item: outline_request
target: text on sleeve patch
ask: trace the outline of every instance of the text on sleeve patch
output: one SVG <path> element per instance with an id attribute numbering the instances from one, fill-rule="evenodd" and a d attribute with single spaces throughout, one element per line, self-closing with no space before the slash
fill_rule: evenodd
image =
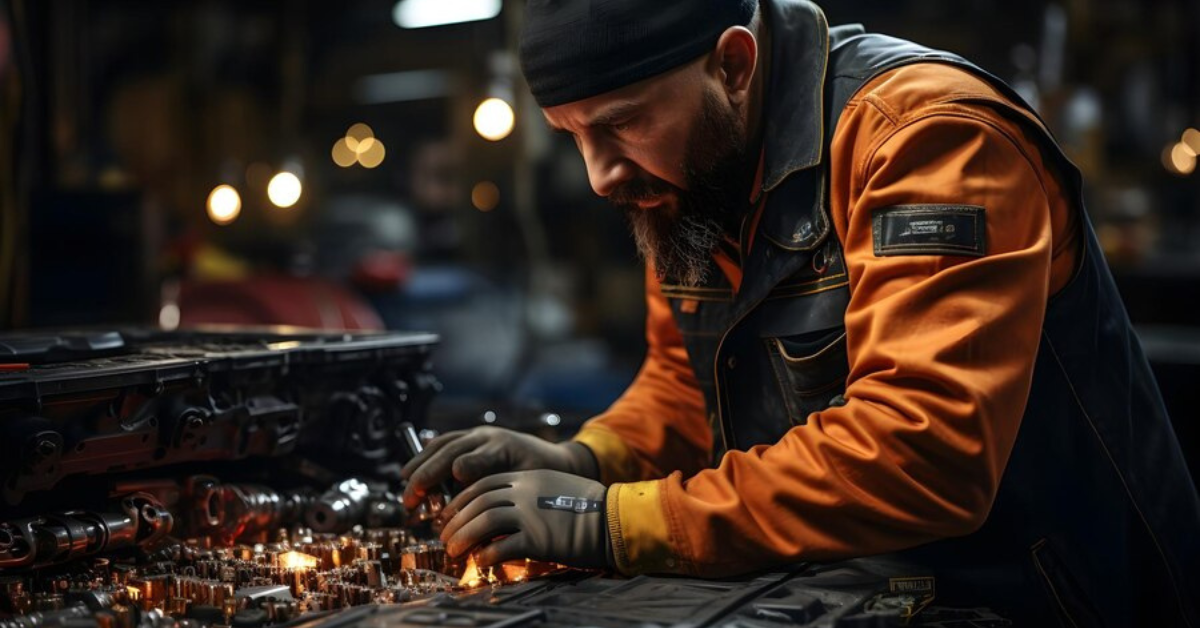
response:
<path id="1" fill-rule="evenodd" d="M 907 255 L 946 255 L 980 257 L 986 255 L 986 231 L 985 208 L 977 206 L 953 205 L 903 205 L 876 209 L 873 213 L 874 252 L 876 257 Z"/>

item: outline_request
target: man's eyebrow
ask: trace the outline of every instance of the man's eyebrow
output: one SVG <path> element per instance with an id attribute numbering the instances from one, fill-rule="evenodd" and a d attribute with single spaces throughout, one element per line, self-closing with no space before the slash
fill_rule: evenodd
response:
<path id="1" fill-rule="evenodd" d="M 591 119 L 585 126 L 590 127 L 597 127 L 610 126 L 614 123 L 621 121 L 634 113 L 637 109 L 641 107 L 641 103 L 630 101 L 626 101 L 613 105 L 602 111 Z M 556 125 L 547 118 L 546 123 L 551 131 L 558 134 L 570 135 L 572 132 Z"/>
<path id="2" fill-rule="evenodd" d="M 612 106 L 598 114 L 589 122 L 589 126 L 609 126 L 624 119 L 633 113 L 640 107 L 640 103 L 627 101 Z"/>

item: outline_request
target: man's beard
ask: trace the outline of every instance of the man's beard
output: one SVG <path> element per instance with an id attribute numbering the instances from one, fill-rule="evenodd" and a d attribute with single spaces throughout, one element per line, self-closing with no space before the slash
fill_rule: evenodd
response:
<path id="1" fill-rule="evenodd" d="M 648 180 L 638 179 L 622 185 L 609 196 L 609 201 L 623 209 L 642 257 L 652 263 L 660 279 L 669 279 L 687 286 L 700 286 L 708 280 L 713 250 L 726 235 L 734 232 L 746 206 L 749 190 L 746 179 L 746 132 L 733 110 L 723 109 L 716 95 L 706 91 L 700 121 L 686 148 L 683 168 L 687 189 L 683 190 L 665 181 L 655 178 Z M 673 192 L 678 208 L 672 210 L 663 206 L 647 210 L 637 207 L 636 202 L 654 199 Z"/>

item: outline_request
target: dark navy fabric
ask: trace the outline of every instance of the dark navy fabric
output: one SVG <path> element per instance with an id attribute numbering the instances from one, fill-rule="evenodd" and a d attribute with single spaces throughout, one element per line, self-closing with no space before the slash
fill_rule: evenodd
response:
<path id="1" fill-rule="evenodd" d="M 1082 216 L 1085 247 L 1076 276 L 1048 305 L 1027 409 L 989 518 L 977 533 L 900 552 L 899 556 L 937 575 L 938 596 L 944 604 L 992 606 L 1026 625 L 1109 626 L 1162 625 L 1200 626 L 1194 597 L 1200 593 L 1200 504 L 1152 374 L 1132 328 L 1082 204 L 1082 178 L 1043 127 L 1032 122 L 1028 109 L 1003 111 L 1042 139 L 1043 158 L 1055 168 Z M 803 429 L 808 414 L 841 403 L 848 371 L 843 320 L 850 294 L 842 250 L 828 218 L 828 144 L 845 103 L 873 76 L 912 63 L 947 63 L 976 74 L 1021 104 L 1020 98 L 1001 81 L 959 57 L 881 35 L 868 35 L 858 26 L 828 28 L 819 9 L 804 0 L 764 1 L 774 37 L 765 151 L 765 206 L 754 246 L 743 266 L 743 283 L 737 294 L 715 266 L 708 285 L 692 289 L 665 281 L 664 287 L 707 402 L 715 443 L 714 464 L 727 450 L 777 442 L 789 429 Z"/>

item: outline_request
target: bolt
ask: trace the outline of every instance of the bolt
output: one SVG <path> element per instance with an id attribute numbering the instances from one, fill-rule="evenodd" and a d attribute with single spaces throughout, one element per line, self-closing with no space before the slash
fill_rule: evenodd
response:
<path id="1" fill-rule="evenodd" d="M 43 439 L 36 445 L 36 451 L 44 457 L 49 457 L 58 452 L 58 446 L 54 441 L 47 439 Z"/>
<path id="2" fill-rule="evenodd" d="M 27 458 L 29 463 L 34 465 L 39 464 L 58 453 L 58 444 L 54 441 L 45 437 L 39 437 L 28 449 Z"/>

